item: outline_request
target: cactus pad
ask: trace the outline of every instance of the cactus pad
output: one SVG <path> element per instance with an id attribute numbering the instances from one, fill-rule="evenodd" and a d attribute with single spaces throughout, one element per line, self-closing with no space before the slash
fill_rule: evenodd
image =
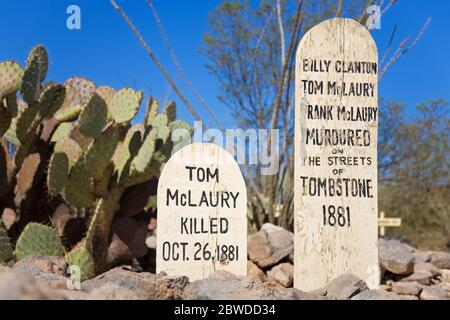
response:
<path id="1" fill-rule="evenodd" d="M 137 92 L 129 88 L 127 88 L 119 91 L 115 94 L 111 102 L 109 110 L 111 118 L 117 123 L 125 123 L 130 121 L 134 118 L 137 113 L 142 100 L 143 95 L 142 92 Z"/>
<path id="2" fill-rule="evenodd" d="M 54 153 L 63 153 L 67 156 L 69 163 L 70 166 L 73 166 L 78 159 L 81 155 L 82 151 L 80 147 L 75 141 L 68 137 L 65 137 L 57 142 L 54 149 Z"/>
<path id="3" fill-rule="evenodd" d="M 119 128 L 115 126 L 111 126 L 107 128 L 99 138 L 94 140 L 89 146 L 84 156 L 84 165 L 89 175 L 93 177 L 97 181 L 101 179 L 104 171 L 113 156 L 117 146 L 119 138 Z"/>
<path id="4" fill-rule="evenodd" d="M 36 254 L 44 256 L 61 256 L 63 253 L 63 246 L 56 230 L 50 227 L 36 223 L 30 223 L 25 227 L 16 244 L 15 255 L 17 260 L 21 260 L 33 254 Z"/>
<path id="5" fill-rule="evenodd" d="M 66 261 L 69 266 L 79 266 L 81 273 L 81 281 L 84 281 L 90 279 L 95 276 L 95 264 L 92 256 L 89 252 L 85 247 L 80 247 L 74 249 L 66 255 Z"/>
<path id="6" fill-rule="evenodd" d="M 28 135 L 31 129 L 32 124 L 36 118 L 37 115 L 39 111 L 39 107 L 37 106 L 34 106 L 20 110 L 17 118 L 16 125 L 15 123 L 16 128 L 15 132 L 17 137 L 21 143 L 25 143 L 25 142 L 29 137 Z"/>
<path id="7" fill-rule="evenodd" d="M 154 99 L 151 98 L 151 96 L 148 100 L 147 112 L 145 118 L 145 126 L 150 126 L 152 122 L 153 122 L 157 115 L 159 110 L 159 104 L 158 100 Z"/>
<path id="8" fill-rule="evenodd" d="M 180 120 L 175 121 L 170 123 L 169 126 L 171 134 L 171 141 L 172 150 L 170 150 L 171 155 L 172 154 L 177 151 L 191 142 L 191 138 L 194 131 L 193 127 L 184 121 Z"/>
<path id="9" fill-rule="evenodd" d="M 47 182 L 47 186 L 48 190 L 51 195 L 56 196 L 63 192 L 63 191 L 68 179 L 69 167 L 69 161 L 67 155 L 63 153 L 54 153 L 51 158 L 48 167 Z"/>
<path id="10" fill-rule="evenodd" d="M 6 61 L 1 63 L 0 64 L 0 99 L 6 96 L 16 92 L 20 89 L 23 72 L 18 63 L 11 61 Z"/>
<path id="11" fill-rule="evenodd" d="M 46 51 L 43 46 L 36 46 L 30 53 L 28 57 L 27 64 L 23 74 L 21 86 L 20 91 L 24 100 L 29 104 L 34 103 L 40 91 L 41 83 L 44 79 L 47 73 L 48 69 L 48 56 Z"/>
<path id="12" fill-rule="evenodd" d="M 8 110 L 13 117 L 14 117 L 17 115 L 18 111 L 18 101 L 15 93 L 8 95 L 5 98 L 5 104 Z"/>
<path id="13" fill-rule="evenodd" d="M 13 177 L 13 162 L 9 152 L 7 144 L 4 141 L 0 140 L 0 197 L 9 191 Z"/>
<path id="14" fill-rule="evenodd" d="M 68 79 L 65 84 L 71 94 L 67 97 L 72 99 L 65 102 L 65 107 L 71 107 L 82 106 L 86 104 L 89 100 L 91 96 L 96 90 L 96 85 L 91 81 L 87 79 L 80 77 L 74 77 Z"/>
<path id="15" fill-rule="evenodd" d="M 143 173 L 150 164 L 155 150 L 158 133 L 158 129 L 154 127 L 144 140 L 140 149 L 137 155 L 132 162 L 132 170 L 141 173 Z"/>
<path id="16" fill-rule="evenodd" d="M 129 129 L 124 140 L 121 144 L 116 153 L 113 159 L 118 179 L 119 180 L 123 173 L 128 171 L 132 160 L 138 153 L 140 149 L 142 142 L 142 136 L 145 129 L 142 124 L 137 124 Z"/>
<path id="17" fill-rule="evenodd" d="M 92 95 L 96 90 L 96 85 L 91 81 L 87 79 L 79 77 L 73 77 L 66 80 L 65 84 L 65 89 L 66 93 L 64 101 L 59 111 L 54 116 L 61 122 L 69 122 L 77 119 L 78 116 L 81 111 L 82 106 L 86 105 Z"/>
<path id="18" fill-rule="evenodd" d="M 176 120 L 176 105 L 174 101 L 168 103 L 164 110 L 164 114 L 166 114 L 168 119 L 168 122 L 172 122 Z"/>
<path id="19" fill-rule="evenodd" d="M 14 158 L 14 164 L 16 168 L 20 168 L 21 167 L 23 162 L 28 155 L 33 151 L 35 147 L 35 143 L 37 139 L 38 138 L 36 134 L 32 134 L 21 144 L 17 147 L 16 152 Z"/>
<path id="20" fill-rule="evenodd" d="M 106 103 L 100 96 L 94 93 L 91 97 L 87 104 L 83 107 L 78 119 L 78 126 L 81 133 L 89 137 L 98 138 L 101 134 L 107 120 L 107 116 L 108 112 Z"/>
<path id="21" fill-rule="evenodd" d="M 160 150 L 162 147 L 167 141 L 170 135 L 170 129 L 168 123 L 168 116 L 164 113 L 161 114 L 158 114 L 157 116 L 152 123 L 153 127 L 158 129 L 157 140 L 160 140 L 157 145 L 155 149 Z"/>
<path id="22" fill-rule="evenodd" d="M 93 192 L 93 184 L 92 180 L 87 173 L 83 161 L 77 162 L 70 171 L 69 178 L 66 184 L 64 191 L 62 195 L 67 204 L 79 207 L 84 207 L 91 208 L 95 200 L 95 196 Z"/>
<path id="23" fill-rule="evenodd" d="M 64 138 L 69 137 L 71 131 L 73 127 L 73 124 L 71 123 L 61 123 L 58 127 L 54 132 L 51 139 L 51 142 L 56 142 Z"/>
<path id="24" fill-rule="evenodd" d="M 107 86 L 102 86 L 97 88 L 96 93 L 105 101 L 107 105 L 111 105 L 110 104 L 115 95 L 117 91 L 111 87 Z"/>
<path id="25" fill-rule="evenodd" d="M 10 113 L 0 100 L 0 138 L 4 135 L 9 128 L 11 124 L 12 120 L 12 117 Z"/>
<path id="26" fill-rule="evenodd" d="M 65 93 L 66 89 L 63 85 L 53 84 L 49 84 L 43 91 L 40 98 L 40 109 L 39 113 L 42 118 L 47 118 L 53 116 L 55 112 L 59 110 L 63 103 L 65 98 Z"/>
<path id="27" fill-rule="evenodd" d="M 32 50 L 29 54 L 27 61 L 27 65 L 31 65 L 35 59 L 36 61 L 37 59 L 39 66 L 39 82 L 42 82 L 45 78 L 47 74 L 48 70 L 48 54 L 44 46 L 43 45 L 39 45 L 32 49 Z"/>

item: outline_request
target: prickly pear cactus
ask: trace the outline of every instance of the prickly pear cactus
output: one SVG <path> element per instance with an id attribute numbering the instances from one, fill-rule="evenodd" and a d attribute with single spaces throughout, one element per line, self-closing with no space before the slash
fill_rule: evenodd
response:
<path id="1" fill-rule="evenodd" d="M 92 81 L 81 77 L 70 78 L 63 84 L 44 82 L 49 66 L 47 50 L 42 46 L 37 46 L 30 52 L 23 68 L 16 62 L 8 61 L 0 63 L 0 194 L 0 214 L 5 207 L 13 208 L 18 215 L 17 227 L 24 230 L 16 242 L 15 255 L 19 260 L 33 253 L 45 255 L 63 255 L 63 249 L 58 233 L 50 227 L 29 221 L 48 223 L 55 205 L 65 206 L 68 211 L 66 221 L 76 217 L 82 219 L 83 226 L 72 246 L 85 236 L 65 257 L 70 264 L 80 266 L 84 280 L 107 269 L 107 252 L 110 248 L 111 230 L 117 214 L 128 217 L 146 212 L 154 203 L 156 191 L 148 190 L 148 185 L 156 182 L 162 169 L 174 149 L 183 142 L 183 137 L 175 131 L 181 129 L 192 136 L 192 128 L 186 123 L 176 119 L 176 104 L 170 102 L 160 114 L 158 101 L 149 97 L 145 115 L 142 123 L 132 124 L 139 112 L 144 93 L 129 88 L 117 89 L 106 86 L 97 87 Z M 143 198 L 142 204 L 135 204 L 131 213 L 120 212 L 133 200 L 125 196 L 131 193 Z M 0 251 L 7 247 L 9 241 L 0 230 Z M 35 212 L 36 203 L 47 204 L 42 212 Z M 61 228 L 57 232 L 66 239 L 66 235 L 60 232 Z M 15 149 L 10 153 L 11 143 Z M 0 258 L 9 254 L 0 253 Z M 38 158 L 39 162 L 31 161 Z"/>
<path id="2" fill-rule="evenodd" d="M 6 61 L 1 63 L 0 64 L 0 99 L 12 94 L 16 93 L 20 89 L 23 72 L 19 64 L 15 62 L 11 61 Z"/>
<path id="3" fill-rule="evenodd" d="M 21 87 L 20 90 L 24 100 L 29 104 L 33 104 L 36 100 L 41 90 L 41 82 L 45 79 L 48 69 L 48 55 L 46 49 L 42 46 L 39 45 L 33 49 L 30 53 L 28 57 L 27 64 L 23 74 Z"/>
<path id="4" fill-rule="evenodd" d="M 129 88 L 118 91 L 112 98 L 109 111 L 110 111 L 110 117 L 117 123 L 127 123 L 131 121 L 136 115 L 140 105 L 143 97 L 142 92 L 136 92 Z"/>
<path id="5" fill-rule="evenodd" d="M 62 256 L 64 249 L 61 240 L 57 232 L 53 228 L 37 223 L 29 223 L 25 228 L 17 241 L 15 251 L 15 256 L 17 260 L 21 260 L 33 254 L 36 254 L 44 256 Z"/>
<path id="6" fill-rule="evenodd" d="M 79 280 L 83 281 L 87 280 L 95 276 L 95 264 L 92 256 L 87 249 L 83 247 L 78 247 L 80 248 L 76 248 L 67 254 L 65 258 L 68 265 L 71 266 L 76 266 L 80 268 L 80 273 L 81 279 Z"/>

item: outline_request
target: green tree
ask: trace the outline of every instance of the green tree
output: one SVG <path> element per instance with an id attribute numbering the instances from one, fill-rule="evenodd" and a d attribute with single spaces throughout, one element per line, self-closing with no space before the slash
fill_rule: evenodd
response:
<path id="1" fill-rule="evenodd" d="M 398 230 L 389 230 L 391 235 L 404 235 L 418 243 L 422 247 L 432 249 L 443 249 L 450 246 L 450 176 L 449 172 L 450 164 L 450 111 L 448 103 L 442 100 L 432 100 L 418 106 L 411 117 L 406 114 L 404 105 L 397 103 L 385 103 L 381 106 L 379 138 L 379 195 L 380 209 L 392 216 L 398 216 L 403 218 L 403 226 Z"/>

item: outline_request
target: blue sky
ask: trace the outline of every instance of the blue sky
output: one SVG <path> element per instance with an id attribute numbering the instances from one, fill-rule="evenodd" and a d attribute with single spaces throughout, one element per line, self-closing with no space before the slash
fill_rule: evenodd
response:
<path id="1" fill-rule="evenodd" d="M 162 100 L 167 95 L 171 100 L 176 97 L 117 12 L 113 9 L 108 0 L 0 0 L 0 9 L 2 16 L 0 23 L 1 36 L 0 49 L 0 60 L 16 60 L 23 63 L 29 50 L 35 45 L 41 43 L 47 47 L 50 55 L 50 67 L 48 79 L 59 82 L 76 75 L 85 76 L 100 85 L 110 85 L 114 87 L 133 86 Z M 435 0 L 429 1 L 419 0 L 411 1 L 399 0 L 382 20 L 382 29 L 372 32 L 379 47 L 381 57 L 394 26 L 398 25 L 396 44 L 409 36 L 413 37 L 418 33 L 426 19 L 431 16 L 433 20 L 429 29 L 417 47 L 398 62 L 389 72 L 380 85 L 380 96 L 392 100 L 398 100 L 412 107 L 431 98 L 444 98 L 450 101 L 450 1 Z M 217 101 L 218 87 L 217 82 L 204 67 L 206 60 L 199 52 L 204 33 L 208 26 L 208 14 L 221 0 L 198 0 L 194 1 L 170 0 L 153 0 L 180 62 L 188 76 L 204 97 L 229 127 L 234 123 L 226 108 Z M 156 55 L 173 76 L 177 74 L 166 51 L 150 10 L 144 0 L 117 0 L 141 31 Z M 69 31 L 66 27 L 66 9 L 72 3 L 81 7 L 82 30 Z M 179 102 L 179 117 L 192 120 L 184 106 Z M 176 79 L 183 92 L 194 101 L 187 88 L 180 79 Z M 206 120 L 206 113 L 200 112 Z"/>

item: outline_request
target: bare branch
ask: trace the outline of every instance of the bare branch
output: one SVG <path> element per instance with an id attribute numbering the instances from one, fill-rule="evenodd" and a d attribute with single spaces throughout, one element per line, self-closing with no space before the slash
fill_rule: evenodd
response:
<path id="1" fill-rule="evenodd" d="M 386 14 L 397 1 L 398 0 L 391 0 L 389 4 L 385 7 L 381 13 L 380 17 L 381 17 Z"/>
<path id="2" fill-rule="evenodd" d="M 384 63 L 388 56 L 392 48 L 392 46 L 396 33 L 397 29 L 397 25 L 396 24 L 391 35 L 390 40 L 388 44 L 388 46 L 384 55 L 383 56 L 382 60 L 380 61 L 380 65 L 384 64 Z"/>
<path id="3" fill-rule="evenodd" d="M 296 34 L 301 28 L 301 15 L 303 4 L 303 0 L 301 0 L 298 5 L 295 18 L 294 27 L 289 46 L 288 53 L 283 64 L 283 69 L 281 74 L 280 81 L 278 88 L 277 97 L 273 113 L 270 129 L 275 129 L 278 123 L 279 116 L 279 112 L 281 104 L 282 96 L 285 84 L 286 76 L 288 69 L 289 61 L 287 61 L 291 56 L 292 51 L 294 50 Z"/>
<path id="4" fill-rule="evenodd" d="M 420 41 L 423 37 L 426 31 L 429 27 L 433 18 L 429 17 L 423 26 L 419 33 L 413 42 L 410 46 L 406 46 L 409 41 L 409 38 L 404 40 L 400 44 L 398 48 L 386 65 L 383 68 L 380 73 L 379 79 L 381 82 L 381 80 L 390 68 L 402 57 L 414 48 Z"/>
<path id="5" fill-rule="evenodd" d="M 373 4 L 374 0 L 368 0 L 365 5 L 364 10 L 361 15 L 359 19 L 358 20 L 362 25 L 367 15 L 367 10 L 369 6 Z"/>
<path id="6" fill-rule="evenodd" d="M 283 22 L 282 17 L 281 0 L 277 0 L 276 3 L 277 14 L 279 31 L 280 33 L 281 55 L 281 68 L 283 68 L 285 61 L 285 36 Z"/>
<path id="7" fill-rule="evenodd" d="M 147 3 L 151 10 L 154 17 L 156 21 L 161 35 L 164 41 L 165 45 L 174 64 L 180 76 L 188 86 L 195 97 L 199 100 L 200 104 L 204 107 L 210 116 L 219 128 L 223 131 L 225 130 L 223 125 L 218 118 L 212 109 L 194 86 L 185 73 L 183 69 L 179 63 L 174 51 L 170 44 L 167 34 L 160 18 L 151 0 L 147 0 Z"/>
<path id="8" fill-rule="evenodd" d="M 119 12 L 138 39 L 141 44 L 144 48 L 149 56 L 152 60 L 156 66 L 161 72 L 169 83 L 175 92 L 187 107 L 189 111 L 196 121 L 201 121 L 200 117 L 189 102 L 181 92 L 178 88 L 175 83 L 165 69 L 158 60 L 142 36 L 134 25 L 130 20 L 123 10 L 118 6 L 115 0 L 110 0 L 114 8 Z"/>
<path id="9" fill-rule="evenodd" d="M 339 0 L 337 11 L 335 16 L 337 17 L 341 17 L 343 12 L 343 0 Z"/>

